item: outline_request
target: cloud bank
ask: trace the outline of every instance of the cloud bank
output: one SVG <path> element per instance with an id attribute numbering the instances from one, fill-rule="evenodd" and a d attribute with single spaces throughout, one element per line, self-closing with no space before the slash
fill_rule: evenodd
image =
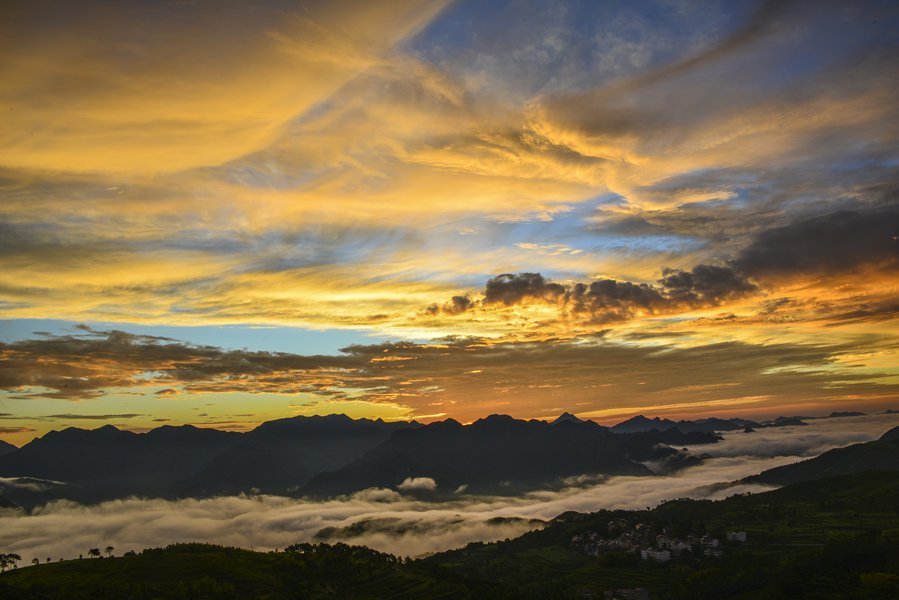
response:
<path id="1" fill-rule="evenodd" d="M 436 481 L 432 478 L 428 477 L 408 477 L 396 487 L 400 492 L 421 490 L 426 491 L 432 491 L 436 489 L 437 485 Z"/>
<path id="2" fill-rule="evenodd" d="M 91 547 L 113 545 L 118 552 L 166 545 L 178 541 L 201 541 L 265 550 L 310 540 L 339 541 L 366 545 L 390 553 L 413 556 L 457 547 L 476 540 L 496 540 L 519 535 L 540 525 L 536 520 L 546 520 L 568 510 L 593 511 L 603 508 L 644 508 L 675 497 L 722 497 L 739 492 L 758 492 L 770 488 L 756 485 L 718 489 L 715 484 L 733 481 L 840 445 L 876 439 L 899 422 L 899 415 L 876 416 L 810 420 L 807 427 L 783 427 L 750 434 L 732 432 L 717 446 L 703 446 L 714 458 L 672 477 L 616 477 L 555 492 L 537 492 L 514 498 L 464 496 L 451 502 L 427 503 L 393 490 L 372 489 L 334 500 L 316 502 L 269 496 L 170 501 L 129 499 L 88 506 L 56 501 L 27 515 L 9 509 L 0 512 L 0 548 L 26 556 L 75 558 Z M 409 485 L 428 485 L 427 477 Z"/>
<path id="3" fill-rule="evenodd" d="M 500 274 L 487 280 L 481 301 L 473 300 L 470 295 L 456 296 L 443 305 L 433 304 L 426 309 L 428 314 L 458 315 L 479 307 L 503 306 L 507 307 L 530 303 L 541 303 L 558 306 L 561 311 L 576 317 L 586 316 L 598 324 L 626 320 L 639 315 L 662 314 L 704 307 L 715 307 L 726 301 L 738 299 L 758 291 L 757 286 L 729 266 L 701 264 L 688 271 L 669 268 L 662 268 L 662 277 L 655 285 L 603 278 L 587 283 L 562 284 L 550 281 L 539 273 Z"/>

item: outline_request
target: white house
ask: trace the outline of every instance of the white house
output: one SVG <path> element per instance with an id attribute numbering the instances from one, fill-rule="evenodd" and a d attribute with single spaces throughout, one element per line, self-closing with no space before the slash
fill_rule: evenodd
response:
<path id="1" fill-rule="evenodd" d="M 650 549 L 643 549 L 641 552 L 641 559 L 646 560 L 651 560 L 655 562 L 666 562 L 670 561 L 671 555 L 668 550 Z"/>

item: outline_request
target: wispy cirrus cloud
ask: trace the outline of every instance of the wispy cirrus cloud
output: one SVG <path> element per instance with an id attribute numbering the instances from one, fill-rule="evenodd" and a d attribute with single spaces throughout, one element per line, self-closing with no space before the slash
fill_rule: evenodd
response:
<path id="1" fill-rule="evenodd" d="M 4 21 L 18 24 L 4 40 L 3 65 L 9 74 L 0 90 L 9 108 L 6 112 L 0 164 L 20 169 L 89 172 L 160 173 L 222 164 L 270 145 L 290 120 L 324 99 L 365 68 L 377 63 L 394 44 L 417 31 L 440 11 L 443 2 L 400 1 L 375 6 L 362 2 L 316 3 L 299 10 L 273 4 L 220 6 L 213 3 L 165 3 L 151 7 L 129 2 L 112 10 L 102 2 L 86 2 L 76 11 L 60 3 L 42 2 L 4 9 Z"/>

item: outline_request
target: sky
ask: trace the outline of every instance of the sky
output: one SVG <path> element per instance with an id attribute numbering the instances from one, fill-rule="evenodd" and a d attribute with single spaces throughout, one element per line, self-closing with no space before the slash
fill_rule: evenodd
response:
<path id="1" fill-rule="evenodd" d="M 52 429 L 110 424 L 137 431 L 187 423 L 242 431 L 275 417 L 337 413 L 370 418 L 471 421 L 491 413 L 546 419 L 567 411 L 608 424 L 638 413 L 674 418 L 885 411 L 899 406 L 899 7 L 893 2 L 660 0 L 635 2 L 393 0 L 306 2 L 37 0 L 0 6 L 0 437 L 19 446 Z"/>

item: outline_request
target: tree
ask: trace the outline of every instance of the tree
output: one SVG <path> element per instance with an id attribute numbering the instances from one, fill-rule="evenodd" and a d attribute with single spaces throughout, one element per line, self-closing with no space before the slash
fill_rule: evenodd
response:
<path id="1" fill-rule="evenodd" d="M 101 553 L 99 549 L 100 548 L 90 548 L 88 552 L 88 556 L 97 558 L 101 557 Z"/>
<path id="2" fill-rule="evenodd" d="M 40 564 L 40 560 L 39 559 L 35 557 L 31 561 L 34 566 L 38 566 Z"/>
<path id="3" fill-rule="evenodd" d="M 0 554 L 0 572 L 6 571 L 7 569 L 16 567 L 16 563 L 21 560 L 21 556 L 13 553 L 7 554 Z"/>
<path id="4" fill-rule="evenodd" d="M 108 557 L 111 557 L 114 550 L 114 547 L 110 545 L 109 545 L 105 548 L 105 552 Z"/>

